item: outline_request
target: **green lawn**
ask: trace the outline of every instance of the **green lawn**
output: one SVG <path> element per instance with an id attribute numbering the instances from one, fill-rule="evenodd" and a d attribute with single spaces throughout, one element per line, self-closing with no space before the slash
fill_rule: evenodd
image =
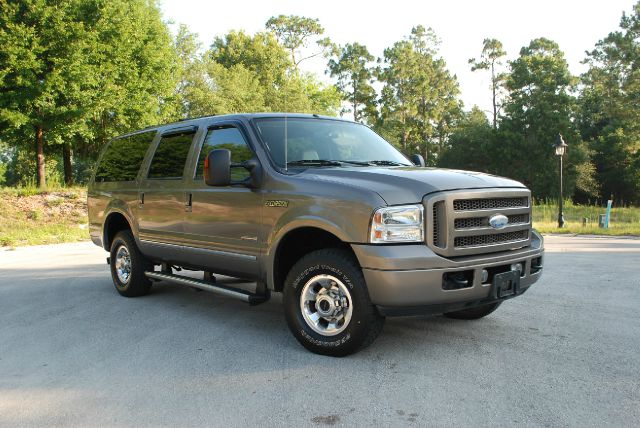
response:
<path id="1" fill-rule="evenodd" d="M 86 188 L 74 188 L 40 191 L 31 188 L 13 189 L 0 189 L 0 247 L 59 243 L 81 241 L 89 239 L 87 225 L 86 202 Z"/>
<path id="2" fill-rule="evenodd" d="M 86 205 L 86 189 L 81 187 L 43 191 L 31 188 L 13 189 L 8 188 L 0 189 L 0 247 L 59 243 L 88 240 Z M 613 208 L 609 229 L 598 228 L 598 214 L 606 212 L 604 207 L 574 205 L 568 202 L 564 208 L 566 225 L 562 230 L 557 228 L 558 205 L 553 203 L 533 205 L 533 223 L 535 228 L 544 233 L 598 234 L 603 235 L 631 235 L 640 236 L 640 208 Z M 582 218 L 589 219 L 586 227 L 582 225 Z"/>
<path id="3" fill-rule="evenodd" d="M 533 226 L 543 233 L 599 234 L 604 235 L 631 235 L 640 236 L 640 207 L 624 208 L 613 207 L 608 229 L 598 228 L 598 215 L 606 212 L 606 207 L 577 205 L 567 202 L 564 207 L 565 227 L 561 229 L 557 228 L 558 208 L 557 203 L 549 203 L 534 205 L 533 210 Z M 587 226 L 583 226 L 583 218 L 587 218 Z"/>

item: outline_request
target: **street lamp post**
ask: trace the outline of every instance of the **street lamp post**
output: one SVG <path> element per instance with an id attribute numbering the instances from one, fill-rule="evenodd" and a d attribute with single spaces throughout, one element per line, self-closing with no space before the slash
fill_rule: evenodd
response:
<path id="1" fill-rule="evenodd" d="M 560 194 L 559 204 L 558 223 L 558 228 L 563 228 L 565 223 L 564 219 L 563 208 L 563 156 L 568 146 L 565 142 L 561 134 L 557 134 L 556 141 L 553 146 L 555 150 L 555 154 L 558 156 L 559 160 Z"/>

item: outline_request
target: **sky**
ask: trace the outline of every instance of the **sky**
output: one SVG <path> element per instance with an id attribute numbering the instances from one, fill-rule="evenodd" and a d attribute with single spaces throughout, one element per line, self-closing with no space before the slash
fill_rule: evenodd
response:
<path id="1" fill-rule="evenodd" d="M 537 37 L 545 37 L 556 41 L 564 52 L 572 73 L 580 75 L 586 68 L 581 62 L 585 57 L 585 51 L 593 49 L 596 42 L 618 28 L 622 12 L 630 12 L 636 0 L 530 0 L 526 2 L 518 0 L 472 0 L 468 1 L 442 0 L 393 1 L 325 0 L 316 1 L 292 0 L 234 1 L 161 0 L 161 6 L 165 20 L 187 25 L 191 32 L 198 33 L 204 46 L 208 47 L 216 36 L 221 36 L 233 29 L 241 29 L 253 33 L 263 30 L 265 22 L 272 16 L 283 14 L 318 18 L 325 29 L 325 34 L 338 44 L 357 42 L 366 45 L 374 56 L 381 57 L 384 49 L 407 36 L 413 27 L 420 24 L 433 29 L 441 40 L 440 53 L 445 60 L 450 71 L 457 76 L 466 110 L 476 105 L 488 112 L 491 108 L 490 80 L 487 72 L 471 72 L 468 60 L 481 54 L 483 38 L 496 38 L 503 42 L 508 59 L 515 59 L 521 48 Z M 331 81 L 324 74 L 326 59 L 313 59 L 300 64 L 302 69 L 316 73 L 325 81 Z"/>

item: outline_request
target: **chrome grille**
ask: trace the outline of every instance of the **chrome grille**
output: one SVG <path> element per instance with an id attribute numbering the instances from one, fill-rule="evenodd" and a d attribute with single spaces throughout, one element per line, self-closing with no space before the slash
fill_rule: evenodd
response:
<path id="1" fill-rule="evenodd" d="M 528 198 L 491 198 L 489 199 L 462 199 L 454 200 L 453 205 L 455 211 L 482 210 L 489 209 L 495 209 L 519 207 L 524 207 L 528 206 Z"/>
<path id="2" fill-rule="evenodd" d="M 460 218 L 455 220 L 455 229 L 465 229 L 483 227 L 489 227 L 489 216 L 485 216 L 483 217 Z M 507 216 L 509 225 L 520 224 L 525 224 L 529 222 L 529 214 L 520 214 L 518 215 L 513 215 Z"/>
<path id="3" fill-rule="evenodd" d="M 476 217 L 474 218 L 464 218 L 455 220 L 455 229 L 463 229 L 481 227 L 488 225 L 488 217 Z"/>
<path id="4" fill-rule="evenodd" d="M 529 235 L 529 230 L 521 230 L 521 231 L 502 233 L 487 235 L 481 235 L 458 237 L 455 238 L 455 247 L 460 248 L 467 247 L 484 246 L 517 241 L 527 240 Z"/>
<path id="5" fill-rule="evenodd" d="M 519 215 L 511 215 L 507 216 L 509 220 L 509 224 L 524 224 L 529 223 L 530 219 L 529 214 L 521 214 Z"/>
<path id="6" fill-rule="evenodd" d="M 531 224 L 530 192 L 526 189 L 482 189 L 444 192 L 426 197 L 424 202 L 428 225 L 426 241 L 433 251 L 441 255 L 451 257 L 494 252 L 521 248 L 529 244 Z M 507 225 L 500 229 L 493 228 L 489 223 L 489 219 L 498 213 L 508 217 Z"/>
<path id="7" fill-rule="evenodd" d="M 433 205 L 433 222 L 432 220 L 433 228 L 433 242 L 435 246 L 440 248 L 444 247 L 444 243 L 445 237 L 443 231 L 443 225 L 440 219 L 444 213 L 444 202 L 438 202 Z"/>

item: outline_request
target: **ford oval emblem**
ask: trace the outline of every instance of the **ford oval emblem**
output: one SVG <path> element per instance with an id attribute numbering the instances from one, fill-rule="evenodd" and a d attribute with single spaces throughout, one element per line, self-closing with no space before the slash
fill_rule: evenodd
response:
<path id="1" fill-rule="evenodd" d="M 489 223 L 492 228 L 497 229 L 502 229 L 507 226 L 508 222 L 508 218 L 504 215 L 500 214 L 492 215 L 489 219 Z"/>

